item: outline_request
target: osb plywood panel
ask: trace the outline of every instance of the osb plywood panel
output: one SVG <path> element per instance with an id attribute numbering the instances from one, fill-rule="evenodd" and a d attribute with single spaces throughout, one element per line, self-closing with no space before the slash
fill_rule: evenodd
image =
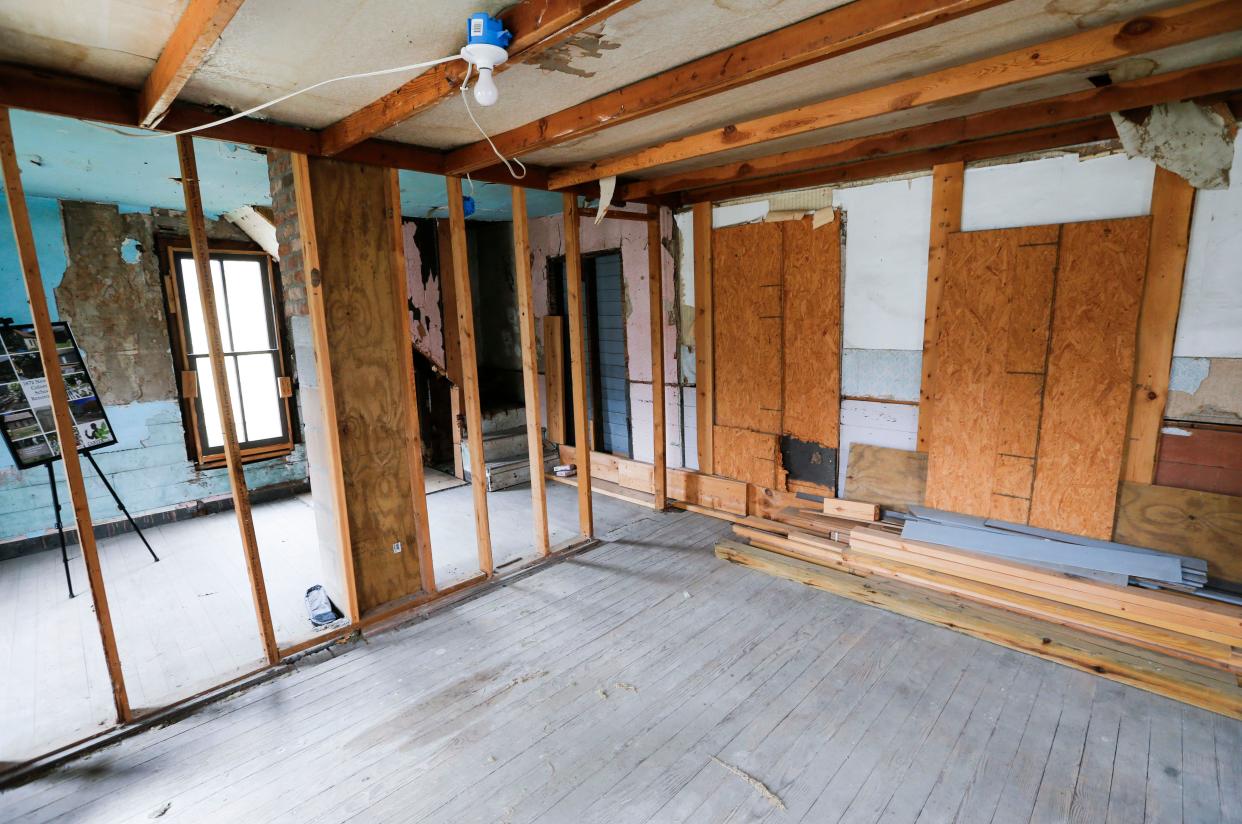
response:
<path id="1" fill-rule="evenodd" d="M 782 362 L 781 275 L 784 252 L 783 229 L 780 223 L 757 223 L 724 228 L 713 231 L 713 296 L 715 424 L 775 434 L 781 432 Z M 720 454 L 719 446 L 714 446 L 714 454 Z"/>
<path id="2" fill-rule="evenodd" d="M 1122 482 L 1113 539 L 1120 542 L 1199 557 L 1208 561 L 1209 576 L 1242 585 L 1242 497 L 1238 497 L 1162 486 Z"/>
<path id="3" fill-rule="evenodd" d="M 406 373 L 396 365 L 408 356 L 405 307 L 393 302 L 394 279 L 405 275 L 395 271 L 391 220 L 387 219 L 383 168 L 312 158 L 309 165 L 319 250 L 345 491 L 360 607 L 362 611 L 420 591 L 409 445 L 407 395 L 403 383 Z M 392 547 L 399 540 L 404 550 L 394 554 Z"/>
<path id="4" fill-rule="evenodd" d="M 1146 267 L 1150 217 L 1071 224 L 1062 226 L 1051 341 L 1029 522 L 1033 525 L 1098 538 L 1109 538 L 1112 532 L 1132 386 L 1137 321 Z"/>
<path id="5" fill-rule="evenodd" d="M 1054 279 L 1057 260 L 1057 241 L 1055 232 L 1051 236 L 1051 242 L 1042 239 L 1048 236 L 1046 232 L 1027 234 L 1027 230 L 1023 230 L 1024 235 L 1018 239 L 1015 270 L 1009 291 L 1010 303 L 1008 338 L 1005 363 L 1007 371 L 1015 373 L 1044 373 L 1047 352 Z"/>
<path id="6" fill-rule="evenodd" d="M 1030 500 L 1024 497 L 1015 497 L 998 494 L 993 494 L 992 499 L 990 518 L 1005 521 L 1012 523 L 1025 524 L 1028 517 Z"/>
<path id="7" fill-rule="evenodd" d="M 999 431 L 997 444 L 998 452 L 1009 455 L 1033 458 L 1036 452 L 1043 391 L 1044 376 L 1040 374 L 1020 373 L 1009 373 L 1004 376 L 1004 387 L 998 423 Z"/>
<path id="8" fill-rule="evenodd" d="M 1019 457 L 1001 454 L 997 456 L 993 488 L 995 493 L 1012 497 L 1029 498 L 1031 493 L 1034 469 L 1034 461 L 1030 458 Z"/>
<path id="9" fill-rule="evenodd" d="M 937 315 L 937 354 L 938 370 L 932 390 L 936 420 L 932 427 L 928 443 L 927 504 L 932 507 L 987 517 L 990 513 L 999 432 L 997 411 L 1004 389 L 1004 364 L 1008 336 L 1009 290 L 1016 249 L 1012 230 L 950 234 L 947 241 L 942 292 Z"/>
<path id="10" fill-rule="evenodd" d="M 909 505 L 922 505 L 925 501 L 928 466 L 927 453 L 856 443 L 850 445 L 844 492 L 845 498 L 879 504 L 885 508 L 905 511 Z"/>
<path id="11" fill-rule="evenodd" d="M 779 453 L 779 439 L 778 435 L 722 426 L 714 426 L 714 465 L 716 474 L 766 487 L 775 487 L 777 482 L 777 461 Z"/>
<path id="12" fill-rule="evenodd" d="M 813 230 L 810 218 L 780 223 L 784 233 L 783 313 L 784 323 L 783 363 L 784 367 L 783 433 L 804 441 L 836 448 L 839 442 L 841 334 L 841 261 L 839 220 Z"/>

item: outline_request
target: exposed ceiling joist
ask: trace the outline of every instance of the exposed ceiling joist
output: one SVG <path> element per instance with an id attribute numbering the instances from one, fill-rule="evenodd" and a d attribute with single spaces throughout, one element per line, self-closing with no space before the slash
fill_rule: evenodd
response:
<path id="1" fill-rule="evenodd" d="M 1242 4 L 1234 0 L 1199 0 L 1044 43 L 772 115 L 660 143 L 644 149 L 550 173 L 550 185 L 557 190 L 611 175 L 618 175 L 825 128 L 924 105 L 953 100 L 1013 84 L 1108 64 L 1123 58 L 1180 45 L 1242 28 Z"/>
<path id="2" fill-rule="evenodd" d="M 1004 0 L 858 0 L 706 56 L 492 137 L 497 149 L 506 156 L 518 156 L 557 145 L 626 122 L 871 45 L 914 32 L 1000 4 Z M 453 174 L 464 174 L 496 163 L 496 157 L 485 139 L 449 152 L 445 166 Z"/>
<path id="3" fill-rule="evenodd" d="M 185 85 L 204 60 L 244 0 L 190 0 L 140 92 L 138 100 L 138 123 L 145 128 L 150 128 L 157 124 Z"/>
<path id="4" fill-rule="evenodd" d="M 1109 117 L 1098 117 L 1090 120 L 1052 126 L 1013 134 L 954 144 L 927 151 L 905 153 L 804 172 L 693 190 L 685 193 L 677 201 L 677 205 L 733 199 L 797 189 L 837 185 L 927 170 L 938 164 L 953 162 L 973 162 L 1035 152 L 1052 150 L 1116 139 L 1116 131 Z"/>
<path id="5" fill-rule="evenodd" d="M 1157 104 L 1242 90 L 1242 57 L 1184 70 L 1167 73 L 1009 107 L 822 145 L 699 169 L 655 179 L 634 181 L 617 187 L 618 200 L 640 200 L 698 188 L 774 176 L 925 149 L 1096 117 L 1114 112 L 1151 106 Z"/>
<path id="6" fill-rule="evenodd" d="M 91 80 L 0 62 L 0 106 L 136 128 L 138 92 Z M 241 118 L 200 132 L 194 136 L 321 156 L 319 132 L 252 118 Z M 443 175 L 445 154 L 437 150 L 415 145 L 372 139 L 363 142 L 338 155 L 338 159 L 361 163 Z M 173 102 L 157 129 L 171 132 L 199 126 L 220 119 L 219 111 L 185 102 Z M 527 165 L 527 175 L 519 183 L 525 188 L 546 189 L 547 169 Z M 474 176 L 479 180 L 511 184 L 516 183 L 503 168 L 484 170 Z"/>
<path id="7" fill-rule="evenodd" d="M 398 88 L 324 129 L 321 134 L 321 145 L 325 155 L 335 155 L 416 115 L 457 92 L 465 76 L 466 66 L 461 60 L 434 66 Z M 514 35 L 507 62 L 495 68 L 497 73 L 573 36 L 634 4 L 638 0 L 523 0 L 502 13 L 500 19 Z"/>

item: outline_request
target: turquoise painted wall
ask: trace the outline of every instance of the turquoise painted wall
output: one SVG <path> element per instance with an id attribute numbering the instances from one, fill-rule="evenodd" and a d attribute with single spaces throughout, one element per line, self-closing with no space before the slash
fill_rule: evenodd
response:
<path id="1" fill-rule="evenodd" d="M 60 200 L 79 200 L 117 204 L 122 212 L 148 212 L 152 208 L 183 209 L 174 141 L 169 139 L 136 141 L 77 121 L 13 111 L 14 131 L 44 288 L 53 319 L 58 318 L 55 291 L 68 265 Z M 226 469 L 198 471 L 188 457 L 178 402 L 167 400 L 108 407 L 108 413 L 119 440 L 118 445 L 95 453 L 97 460 L 133 514 L 186 507 L 229 492 Z M 206 212 L 213 216 L 241 205 L 270 203 L 266 156 L 247 148 L 206 140 L 198 141 L 197 150 Z M 6 448 L 0 445 L 0 542 L 43 535 L 54 531 L 54 515 L 44 469 L 18 470 Z M 0 314 L 22 324 L 31 320 L 5 200 L 0 196 Z M 249 466 L 245 472 L 251 489 L 307 478 L 305 455 L 300 446 L 288 457 Z M 122 516 L 89 465 L 84 463 L 89 501 L 95 522 L 117 520 Z M 128 262 L 140 252 L 136 248 L 120 249 Z M 68 492 L 61 482 L 62 502 L 68 502 Z"/>
<path id="2" fill-rule="evenodd" d="M 152 207 L 183 210 L 184 204 L 175 139 L 171 137 L 134 137 L 116 133 L 147 134 L 132 130 L 106 128 L 82 121 L 16 110 L 11 113 L 15 145 L 26 195 L 91 202 L 122 204 L 128 211 L 147 211 Z M 220 213 L 244 205 L 271 205 L 265 155 L 250 148 L 220 141 L 201 139 L 194 142 L 205 214 L 215 219 Z"/>
<path id="3" fill-rule="evenodd" d="M 67 267 L 65 240 L 59 202 L 55 199 L 27 196 L 27 204 L 36 244 L 36 252 L 44 284 L 44 289 L 53 318 L 57 319 L 53 290 Z M 12 317 L 16 323 L 30 323 L 31 319 L 22 272 L 18 259 L 5 193 L 0 190 L 0 317 Z"/>

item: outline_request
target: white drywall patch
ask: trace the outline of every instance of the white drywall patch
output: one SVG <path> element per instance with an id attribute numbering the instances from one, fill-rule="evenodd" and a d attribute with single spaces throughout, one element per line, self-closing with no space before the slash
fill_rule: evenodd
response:
<path id="1" fill-rule="evenodd" d="M 1174 354 L 1181 357 L 1242 357 L 1242 290 L 1238 286 L 1242 281 L 1242 184 L 1236 174 L 1230 187 L 1223 190 L 1201 190 L 1196 193 L 1183 291 L 1174 350 Z M 1234 146 L 1234 168 L 1242 168 L 1242 141 Z"/>
<path id="2" fill-rule="evenodd" d="M 837 190 L 833 202 L 845 212 L 844 310 L 844 346 L 848 349 L 899 349 L 921 351 L 922 343 L 931 207 L 931 180 L 929 175 L 913 179 L 885 182 Z"/>
<path id="3" fill-rule="evenodd" d="M 962 213 L 962 231 L 971 231 L 1139 216 L 1149 214 L 1154 165 L 1144 158 L 1131 159 L 1119 154 L 1086 160 L 1070 155 L 965 170 Z"/>

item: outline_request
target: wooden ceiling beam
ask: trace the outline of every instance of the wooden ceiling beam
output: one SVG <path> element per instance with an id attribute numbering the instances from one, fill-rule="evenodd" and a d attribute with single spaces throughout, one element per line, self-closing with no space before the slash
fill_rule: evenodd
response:
<path id="1" fill-rule="evenodd" d="M 698 188 L 797 172 L 978 139 L 1095 117 L 1113 112 L 1242 90 L 1242 58 L 1240 58 L 1120 83 L 1020 105 L 973 114 L 913 127 L 684 172 L 666 177 L 631 182 L 617 186 L 617 200 L 640 200 Z"/>
<path id="2" fill-rule="evenodd" d="M 396 89 L 324 129 L 320 138 L 324 155 L 333 156 L 406 120 L 457 93 L 466 73 L 466 64 L 461 60 L 434 66 Z M 501 14 L 500 19 L 514 37 L 508 49 L 509 59 L 494 70 L 497 75 L 514 64 L 522 62 L 600 22 L 634 4 L 638 0 L 523 0 Z"/>
<path id="3" fill-rule="evenodd" d="M 137 92 L 97 81 L 0 62 L 0 106 L 136 128 Z M 320 132 L 253 118 L 242 118 L 194 134 L 199 137 L 321 156 Z M 338 155 L 341 160 L 435 174 L 443 174 L 445 154 L 438 150 L 410 144 L 370 139 Z M 190 103 L 174 102 L 156 128 L 161 131 L 173 132 L 209 123 L 222 117 L 220 111 Z M 527 165 L 527 176 L 519 182 L 524 188 L 547 189 L 547 169 Z M 473 175 L 477 180 L 509 184 L 516 183 L 502 166 Z"/>
<path id="4" fill-rule="evenodd" d="M 564 143 L 620 124 L 920 30 L 994 6 L 1004 0 L 857 0 L 618 89 L 492 137 L 498 149 L 507 156 L 518 156 Z M 496 157 L 485 139 L 449 152 L 445 166 L 453 174 L 464 174 L 496 163 Z"/>
<path id="5" fill-rule="evenodd" d="M 182 89 L 201 64 L 239 8 L 245 0 L 190 0 L 140 92 L 138 99 L 138 124 L 144 128 L 150 128 L 159 122 Z"/>
<path id="6" fill-rule="evenodd" d="M 798 189 L 838 185 L 927 170 L 938 164 L 953 162 L 973 162 L 1035 152 L 1052 150 L 1116 139 L 1115 127 L 1109 117 L 1098 117 L 1093 119 L 950 145 L 927 151 L 912 152 L 860 161 L 816 170 L 692 190 L 680 196 L 676 205 L 684 206 L 694 203 L 726 200 Z"/>
<path id="7" fill-rule="evenodd" d="M 1104 66 L 1127 57 L 1181 45 L 1242 28 L 1242 4 L 1232 0 L 1197 0 L 1032 46 L 787 111 L 660 143 L 651 147 L 552 172 L 549 179 L 553 189 L 561 189 L 611 175 L 617 175 L 826 128 L 920 106 L 950 101 L 1022 82 Z"/>

